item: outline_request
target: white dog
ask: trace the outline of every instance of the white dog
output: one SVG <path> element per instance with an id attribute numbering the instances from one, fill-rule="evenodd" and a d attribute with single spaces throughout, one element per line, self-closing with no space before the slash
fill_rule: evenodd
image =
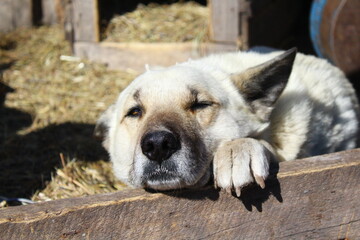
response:
<path id="1" fill-rule="evenodd" d="M 269 173 L 269 161 L 289 161 L 294 159 L 338 151 L 356 147 L 358 124 L 358 104 L 353 88 L 340 70 L 323 60 L 296 53 L 296 48 L 285 52 L 262 54 L 251 52 L 241 52 L 213 55 L 202 59 L 190 61 L 166 68 L 149 70 L 135 79 L 120 95 L 116 103 L 107 110 L 98 121 L 96 133 L 104 136 L 104 145 L 109 152 L 116 176 L 124 182 L 134 187 L 142 187 L 163 190 L 203 186 L 213 176 L 216 185 L 221 188 L 235 191 L 239 197 L 242 187 L 256 181 L 262 188 Z"/>

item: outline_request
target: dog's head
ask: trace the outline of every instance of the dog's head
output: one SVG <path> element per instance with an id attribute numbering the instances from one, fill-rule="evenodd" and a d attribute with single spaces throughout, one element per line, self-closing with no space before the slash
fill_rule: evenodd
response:
<path id="1" fill-rule="evenodd" d="M 120 95 L 116 103 L 109 108 L 100 118 L 96 127 L 95 133 L 104 137 L 104 146 L 109 152 L 117 178 L 132 186 L 150 188 L 161 190 L 199 186 L 206 184 L 211 176 L 211 164 L 214 153 L 220 141 L 251 136 L 255 136 L 263 131 L 268 125 L 268 119 L 274 104 L 284 88 L 289 77 L 296 50 L 289 51 L 264 64 L 244 70 L 240 68 L 238 73 L 227 75 L 223 73 L 213 72 L 206 67 L 195 67 L 190 63 L 182 64 L 167 68 L 147 71 L 134 80 Z"/>

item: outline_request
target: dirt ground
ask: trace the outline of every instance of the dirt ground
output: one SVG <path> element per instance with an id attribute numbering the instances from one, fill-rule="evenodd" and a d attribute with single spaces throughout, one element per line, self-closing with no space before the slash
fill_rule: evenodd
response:
<path id="1" fill-rule="evenodd" d="M 120 91 L 138 74 L 133 71 L 108 71 L 106 66 L 71 57 L 70 47 L 63 37 L 63 32 L 59 26 L 28 29 L 19 29 L 13 32 L 0 35 L 0 197 L 16 197 L 31 198 L 38 201 L 72 197 L 91 194 L 115 191 L 124 187 L 121 183 L 116 181 L 112 173 L 107 154 L 99 142 L 92 137 L 94 125 L 100 113 L 115 100 Z"/>

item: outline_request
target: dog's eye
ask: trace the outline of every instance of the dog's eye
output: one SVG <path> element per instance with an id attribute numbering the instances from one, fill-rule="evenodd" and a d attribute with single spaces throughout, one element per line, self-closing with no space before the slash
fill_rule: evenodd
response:
<path id="1" fill-rule="evenodd" d="M 190 110 L 194 111 L 204 109 L 212 105 L 213 105 L 213 103 L 208 101 L 200 101 L 202 102 L 197 102 L 193 103 L 190 107 Z"/>
<path id="2" fill-rule="evenodd" d="M 142 109 L 140 107 L 136 106 L 137 107 L 134 107 L 130 109 L 129 110 L 126 115 L 126 117 L 141 117 L 142 113 Z"/>

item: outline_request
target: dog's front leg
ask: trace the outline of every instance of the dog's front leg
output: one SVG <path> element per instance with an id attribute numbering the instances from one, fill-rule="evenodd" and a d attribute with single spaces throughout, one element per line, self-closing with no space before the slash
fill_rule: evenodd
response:
<path id="1" fill-rule="evenodd" d="M 267 177 L 269 173 L 269 167 L 271 159 L 274 157 L 274 152 L 270 144 L 264 141 L 251 138 L 242 138 L 223 142 L 219 146 L 214 156 L 214 178 L 215 186 L 222 188 L 229 192 L 233 190 L 235 191 L 237 196 L 239 197 L 241 193 L 241 188 L 255 181 L 262 188 L 266 187 L 264 181 Z"/>

